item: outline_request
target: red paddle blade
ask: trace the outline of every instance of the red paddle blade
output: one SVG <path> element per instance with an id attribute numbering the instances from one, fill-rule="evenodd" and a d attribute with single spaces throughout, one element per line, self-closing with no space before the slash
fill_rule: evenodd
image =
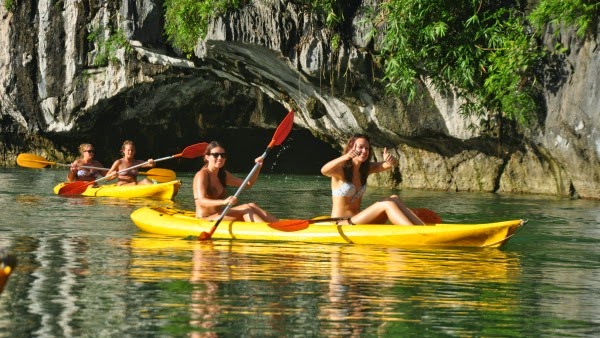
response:
<path id="1" fill-rule="evenodd" d="M 276 130 L 272 139 L 268 147 L 269 148 L 280 145 L 283 142 L 290 132 L 293 125 L 294 113 L 291 109 L 288 114 L 280 124 Z"/>
<path id="2" fill-rule="evenodd" d="M 14 270 L 17 265 L 17 260 L 15 256 L 11 254 L 4 250 L 0 250 L 0 294 L 1 294 L 6 283 L 9 277 Z"/>
<path id="3" fill-rule="evenodd" d="M 64 186 L 59 189 L 58 194 L 61 195 L 77 195 L 81 194 L 91 185 L 95 183 L 95 181 L 75 181 L 77 182 L 73 182 L 65 184 Z"/>
<path id="4" fill-rule="evenodd" d="M 309 227 L 310 221 L 306 220 L 283 220 L 277 222 L 269 223 L 268 226 L 272 228 L 280 231 L 289 232 L 299 231 L 305 229 Z"/>
<path id="5" fill-rule="evenodd" d="M 198 237 L 198 241 L 202 241 L 211 239 L 211 235 L 208 233 L 203 231 L 203 233 L 202 231 Z"/>
<path id="6" fill-rule="evenodd" d="M 204 142 L 203 143 L 199 143 L 186 147 L 177 157 L 181 157 L 191 159 L 196 158 L 202 156 L 204 156 L 207 148 L 208 147 L 208 143 Z"/>
<path id="7" fill-rule="evenodd" d="M 202 231 L 198 237 L 198 241 L 210 240 L 212 237 L 212 236 L 216 230 L 219 223 L 219 221 L 211 228 L 210 232 L 208 232 Z"/>
<path id="8" fill-rule="evenodd" d="M 426 224 L 438 224 L 442 223 L 442 219 L 441 218 L 438 214 L 431 210 L 426 208 L 411 208 L 410 210 L 420 219 Z"/>

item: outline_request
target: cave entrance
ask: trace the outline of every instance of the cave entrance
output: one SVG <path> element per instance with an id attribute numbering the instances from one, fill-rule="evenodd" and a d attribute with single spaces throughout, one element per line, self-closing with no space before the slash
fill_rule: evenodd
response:
<path id="1" fill-rule="evenodd" d="M 320 169 L 328 161 L 340 155 L 340 151 L 336 149 L 331 145 L 315 138 L 308 130 L 294 128 L 280 146 L 274 147 L 269 154 L 260 173 L 281 173 L 307 175 L 320 175 Z M 204 132 L 201 139 L 208 142 L 215 140 L 221 142 L 226 148 L 229 156 L 227 165 L 227 169 L 232 172 L 247 172 L 254 166 L 254 159 L 262 154 L 273 137 L 274 130 L 268 130 L 256 128 L 246 128 L 242 129 L 222 129 L 218 130 L 212 129 Z M 183 160 L 180 168 L 186 171 L 196 171 L 202 164 L 202 159 L 186 161 L 185 170 Z"/>

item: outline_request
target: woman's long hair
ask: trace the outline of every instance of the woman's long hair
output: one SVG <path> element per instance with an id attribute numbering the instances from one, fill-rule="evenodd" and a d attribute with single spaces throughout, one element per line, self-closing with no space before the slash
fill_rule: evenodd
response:
<path id="1" fill-rule="evenodd" d="M 220 148 L 226 149 L 220 142 L 216 141 L 211 141 L 213 142 L 210 142 L 206 149 L 205 155 L 211 154 L 211 150 L 217 147 L 222 147 Z M 226 185 L 226 172 L 224 168 L 224 167 L 218 171 L 217 176 L 219 180 L 223 187 L 227 186 Z M 208 162 L 205 157 L 204 160 L 204 167 L 207 167 L 208 163 Z"/>
<path id="2" fill-rule="evenodd" d="M 371 143 L 369 138 L 367 135 L 359 134 L 355 134 L 348 142 L 345 148 L 344 155 L 354 148 L 356 140 L 362 138 L 366 140 L 369 144 L 369 153 L 368 160 L 362 163 L 361 164 L 359 170 L 361 184 L 364 186 L 366 184 L 369 173 L 369 168 L 370 164 L 373 154 Z M 347 182 L 352 182 L 353 176 L 353 163 L 351 158 L 343 165 L 344 180 Z"/>

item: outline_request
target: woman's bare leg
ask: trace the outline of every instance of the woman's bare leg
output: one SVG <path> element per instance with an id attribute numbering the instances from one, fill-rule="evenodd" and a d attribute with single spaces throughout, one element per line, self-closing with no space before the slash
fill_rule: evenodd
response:
<path id="1" fill-rule="evenodd" d="M 377 202 L 370 206 L 351 218 L 351 221 L 356 224 L 383 224 L 387 218 L 392 224 L 401 225 L 423 224 L 424 223 L 406 207 L 398 197 L 395 195 Z M 402 207 L 397 203 L 401 203 Z"/>
<path id="2" fill-rule="evenodd" d="M 145 178 L 144 179 L 138 182 L 137 184 L 140 185 L 150 185 L 154 184 L 154 182 L 149 180 Z"/>
<path id="3" fill-rule="evenodd" d="M 411 222 L 413 224 L 420 225 L 424 225 L 425 223 L 411 210 L 404 203 L 397 195 L 393 195 L 389 198 L 394 201 L 398 207 L 403 213 Z"/>
<path id="4" fill-rule="evenodd" d="M 278 219 L 264 210 L 254 203 L 248 203 L 231 208 L 229 212 L 229 216 L 233 216 L 238 219 L 242 219 L 247 222 L 274 222 L 278 221 Z"/>
<path id="5" fill-rule="evenodd" d="M 253 214 L 257 216 L 261 219 L 259 222 L 275 222 L 279 220 L 279 219 L 258 206 L 257 204 L 253 203 L 248 203 L 248 204 L 253 211 Z"/>

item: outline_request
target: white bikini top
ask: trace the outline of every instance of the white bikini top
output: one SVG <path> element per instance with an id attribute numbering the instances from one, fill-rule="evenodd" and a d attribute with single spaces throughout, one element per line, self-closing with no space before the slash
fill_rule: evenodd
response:
<path id="1" fill-rule="evenodd" d="M 360 190 L 356 191 L 354 184 L 347 182 L 343 182 L 340 186 L 339 188 L 332 190 L 332 196 L 347 197 L 352 197 L 352 201 L 353 200 L 357 198 L 361 198 L 364 194 L 366 190 L 366 184 L 362 186 Z"/>
<path id="2" fill-rule="evenodd" d="M 79 169 L 76 174 L 77 177 L 80 178 L 96 178 L 98 175 L 98 173 L 90 170 L 83 169 Z"/>

